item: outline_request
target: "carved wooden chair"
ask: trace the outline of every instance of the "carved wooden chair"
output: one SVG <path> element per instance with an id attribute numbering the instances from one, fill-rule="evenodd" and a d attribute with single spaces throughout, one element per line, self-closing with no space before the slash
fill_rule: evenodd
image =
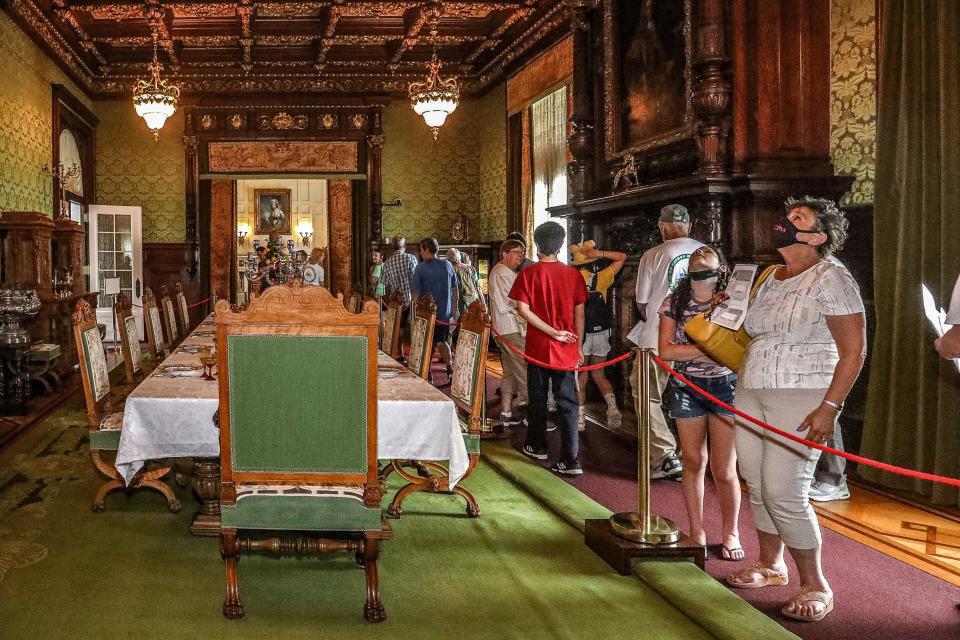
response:
<path id="1" fill-rule="evenodd" d="M 430 380 L 431 365 L 433 353 L 433 339 L 437 308 L 432 295 L 428 293 L 418 297 L 411 331 L 411 343 L 407 366 L 415 373 L 425 380 Z"/>
<path id="2" fill-rule="evenodd" d="M 160 287 L 160 296 L 158 304 L 163 320 L 163 324 L 166 334 L 166 341 L 171 351 L 180 341 L 180 336 L 174 306 L 165 284 Z"/>
<path id="3" fill-rule="evenodd" d="M 226 596 L 222 613 L 230 619 L 244 616 L 244 609 L 239 598 L 237 568 L 240 551 L 305 552 L 350 551 L 365 568 L 367 589 L 364 618 L 375 623 L 386 618 L 380 595 L 376 560 L 381 540 L 389 535 L 379 507 L 382 495 L 377 466 L 377 328 L 379 315 L 375 304 L 367 304 L 359 315 L 351 313 L 324 288 L 292 283 L 270 287 L 243 312 L 234 312 L 226 301 L 218 302 L 216 313 L 219 366 L 221 489 L 221 553 L 226 565 Z M 276 389 L 264 389 L 263 363 L 281 361 L 298 372 Z M 264 537 L 268 534 L 286 533 L 288 537 Z"/>
<path id="4" fill-rule="evenodd" d="M 190 332 L 191 324 L 188 304 L 181 283 L 177 282 L 174 286 L 175 295 L 178 314 L 182 331 L 182 337 L 185 338 Z"/>
<path id="5" fill-rule="evenodd" d="M 103 459 L 101 451 L 118 451 L 123 421 L 123 412 L 111 412 L 110 383 L 106 357 L 97 325 L 95 310 L 84 300 L 80 300 L 72 316 L 73 327 L 84 391 L 89 427 L 90 450 L 94 465 L 108 480 L 99 489 L 94 499 L 93 509 L 98 512 L 103 510 L 105 497 L 111 491 L 125 488 L 124 481 L 113 465 Z M 162 465 L 148 470 L 146 466 L 130 482 L 129 489 L 145 487 L 158 491 L 166 498 L 170 512 L 177 513 L 182 505 L 172 491 L 161 479 L 171 471 L 171 466 Z"/>
<path id="6" fill-rule="evenodd" d="M 362 293 L 354 289 L 345 300 L 345 305 L 347 310 L 352 313 L 360 313 L 363 305 Z"/>
<path id="7" fill-rule="evenodd" d="M 401 322 L 404 300 L 401 292 L 395 291 L 390 295 L 386 309 L 383 314 L 380 350 L 395 359 L 402 355 L 401 336 Z"/>
<path id="8" fill-rule="evenodd" d="M 161 315 L 151 288 L 146 288 L 144 292 L 143 301 L 143 312 L 145 333 L 147 338 L 148 348 L 151 357 L 158 362 L 164 358 L 169 351 L 169 348 L 164 338 L 164 333 Z"/>
<path id="9" fill-rule="evenodd" d="M 116 302 L 117 324 L 123 356 L 125 379 L 128 384 L 132 384 L 136 382 L 143 372 L 143 354 L 140 347 L 139 337 L 136 320 L 132 312 L 132 302 L 127 294 L 119 293 Z"/>
<path id="10" fill-rule="evenodd" d="M 485 396 L 485 370 L 491 322 L 482 301 L 476 300 L 461 316 L 451 389 L 451 396 L 457 407 L 464 439 L 470 460 L 468 470 L 452 490 L 449 486 L 447 468 L 436 462 L 422 461 L 415 465 L 420 472 L 416 476 L 403 467 L 408 466 L 407 461 L 393 461 L 392 470 L 409 482 L 396 493 L 386 513 L 391 517 L 399 518 L 403 511 L 402 503 L 410 494 L 418 492 L 451 493 L 462 496 L 467 502 L 466 513 L 472 517 L 480 516 L 480 509 L 475 498 L 462 484 L 474 470 L 479 458 Z M 430 471 L 429 476 L 422 473 L 423 467 Z"/>

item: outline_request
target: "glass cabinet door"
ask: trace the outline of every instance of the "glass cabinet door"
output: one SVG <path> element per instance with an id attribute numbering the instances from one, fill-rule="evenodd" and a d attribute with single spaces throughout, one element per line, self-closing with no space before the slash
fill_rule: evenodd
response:
<path id="1" fill-rule="evenodd" d="M 89 212 L 90 260 L 91 270 L 91 289 L 99 291 L 97 315 L 99 321 L 107 326 L 107 341 L 114 341 L 113 330 L 112 309 L 115 296 L 102 293 L 107 290 L 106 280 L 118 278 L 120 291 L 133 301 L 133 313 L 137 320 L 139 338 L 144 340 L 142 314 L 142 247 L 141 208 L 137 207 L 91 205 Z"/>

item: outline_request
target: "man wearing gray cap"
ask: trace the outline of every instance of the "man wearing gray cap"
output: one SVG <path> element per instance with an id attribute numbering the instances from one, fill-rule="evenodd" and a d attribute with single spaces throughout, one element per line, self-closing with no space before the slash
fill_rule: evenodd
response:
<path id="1" fill-rule="evenodd" d="M 627 337 L 639 346 L 657 349 L 659 332 L 659 308 L 666 297 L 671 294 L 686 273 L 690 256 L 702 243 L 688 237 L 690 230 L 690 217 L 686 208 L 678 204 L 670 204 L 661 209 L 658 226 L 663 242 L 644 253 L 639 261 L 636 288 L 636 302 L 641 320 Z M 650 375 L 651 385 L 650 393 L 654 406 L 651 412 L 650 462 L 652 478 L 678 478 L 682 471 L 682 464 L 676 453 L 676 441 L 669 429 L 662 411 L 662 395 L 669 380 L 669 375 L 659 367 L 652 363 Z M 635 406 L 639 406 L 638 390 L 636 386 L 637 374 L 637 362 L 635 358 L 631 381 Z"/>

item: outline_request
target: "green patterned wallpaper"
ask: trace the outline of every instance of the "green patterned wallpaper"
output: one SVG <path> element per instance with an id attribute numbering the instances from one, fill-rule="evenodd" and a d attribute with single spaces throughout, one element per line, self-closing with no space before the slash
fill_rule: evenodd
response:
<path id="1" fill-rule="evenodd" d="M 470 242 L 500 241 L 506 232 L 505 86 L 501 85 L 481 98 L 464 100 L 441 128 L 438 141 L 434 142 L 423 120 L 413 112 L 406 100 L 397 100 L 384 110 L 383 201 L 389 202 L 398 197 L 403 201 L 402 207 L 384 208 L 384 236 L 389 237 L 400 232 L 413 242 L 427 236 L 436 236 L 441 242 L 448 241 L 457 209 L 461 207 L 470 219 Z"/>
<path id="2" fill-rule="evenodd" d="M 41 172 L 41 168 L 52 161 L 52 101 L 51 84 L 63 84 L 89 108 L 92 103 L 46 55 L 15 25 L 7 14 L 0 10 L 0 74 L 5 84 L 0 91 L 0 210 L 36 211 L 52 215 L 52 179 Z"/>
<path id="3" fill-rule="evenodd" d="M 833 47 L 831 91 L 831 143 L 836 172 L 843 174 L 854 174 L 856 178 L 851 191 L 844 200 L 844 204 L 865 204 L 873 202 L 876 149 L 876 19 L 875 0 L 831 0 L 831 30 Z"/>
<path id="4" fill-rule="evenodd" d="M 95 103 L 95 111 L 100 120 L 97 132 L 97 160 L 96 183 L 98 203 L 113 205 L 141 206 L 143 213 L 143 241 L 148 243 L 171 242 L 183 242 L 185 235 L 185 201 L 183 132 L 184 128 L 182 111 L 178 111 L 165 125 L 156 143 L 142 119 L 138 117 L 128 100 Z"/>

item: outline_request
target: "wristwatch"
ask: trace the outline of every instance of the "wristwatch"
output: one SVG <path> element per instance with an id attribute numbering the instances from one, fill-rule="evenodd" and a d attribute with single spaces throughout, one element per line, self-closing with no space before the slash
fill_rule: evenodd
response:
<path id="1" fill-rule="evenodd" d="M 835 409 L 839 414 L 844 408 L 844 403 L 838 403 L 825 399 L 822 402 L 822 404 L 825 404 Z"/>

